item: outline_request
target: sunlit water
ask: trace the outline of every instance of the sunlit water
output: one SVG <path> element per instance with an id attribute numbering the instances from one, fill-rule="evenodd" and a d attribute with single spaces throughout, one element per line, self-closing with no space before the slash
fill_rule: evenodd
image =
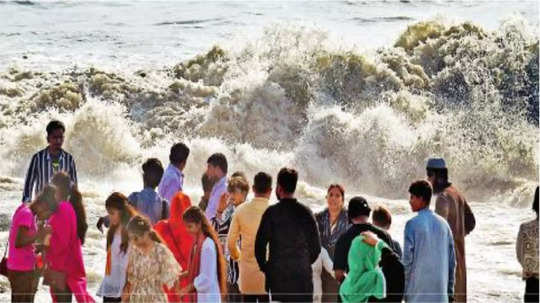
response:
<path id="1" fill-rule="evenodd" d="M 0 1 L 0 153 L 4 162 L 0 167 L 1 239 L 6 239 L 9 219 L 21 199 L 23 177 L 32 153 L 45 146 L 44 126 L 51 117 L 61 118 L 68 127 L 65 149 L 75 155 L 90 226 L 83 254 L 91 291 L 94 295 L 104 272 L 105 238 L 94 226 L 98 216 L 104 214 L 104 198 L 115 189 L 128 194 L 142 187 L 139 165 L 146 157 L 159 157 L 166 165 L 171 142 L 184 141 L 193 149 L 185 171 L 187 192 L 197 203 L 201 193 L 199 181 L 209 154 L 222 151 L 229 159 L 231 171 L 244 170 L 250 179 L 261 169 L 275 175 L 282 165 L 296 166 L 300 172 L 299 198 L 315 211 L 323 208 L 326 185 L 337 182 L 345 184 L 348 198 L 361 193 L 372 203 L 388 204 L 395 217 L 391 235 L 402 243 L 404 223 L 413 216 L 406 200 L 409 181 L 424 177 L 424 159 L 433 154 L 447 157 L 454 182 L 465 192 L 477 217 L 477 228 L 467 239 L 469 297 L 472 302 L 519 302 L 524 288 L 514 250 L 519 223 L 532 218 L 529 208 L 537 178 L 538 156 L 538 3 L 525 1 L 385 2 L 359 1 L 313 2 L 109 2 L 23 2 Z M 49 302 L 47 288 L 39 288 L 38 301 Z M 4 301 L 8 299 L 8 280 L 0 278 Z M 407 27 L 425 21 L 423 26 Z"/>

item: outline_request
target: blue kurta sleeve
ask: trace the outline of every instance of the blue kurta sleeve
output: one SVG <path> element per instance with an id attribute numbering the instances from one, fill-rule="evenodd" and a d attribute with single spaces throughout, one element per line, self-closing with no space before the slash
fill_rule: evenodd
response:
<path id="1" fill-rule="evenodd" d="M 414 231 L 411 222 L 407 222 L 404 233 L 404 249 L 402 263 L 403 261 L 405 276 L 405 289 L 407 292 L 409 282 L 411 277 L 410 275 L 412 270 L 412 265 L 414 261 Z"/>

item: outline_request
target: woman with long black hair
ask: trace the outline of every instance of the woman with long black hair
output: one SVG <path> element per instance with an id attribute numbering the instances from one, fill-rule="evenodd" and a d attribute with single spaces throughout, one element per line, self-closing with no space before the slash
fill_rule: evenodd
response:
<path id="1" fill-rule="evenodd" d="M 126 274 L 128 255 L 129 238 L 127 230 L 127 225 L 130 219 L 136 215 L 136 211 L 130 206 L 127 197 L 120 193 L 114 192 L 106 199 L 105 204 L 107 211 L 109 215 L 110 225 L 107 235 L 107 239 L 106 244 L 107 254 L 105 274 L 104 278 L 97 293 L 98 296 L 103 297 L 103 302 L 120 302 L 122 293 L 126 280 Z"/>
<path id="2" fill-rule="evenodd" d="M 179 294 L 190 294 L 189 298 L 191 302 L 221 302 L 227 291 L 226 278 L 226 263 L 217 234 L 200 208 L 192 205 L 183 215 L 183 219 L 189 232 L 194 236 L 194 245 L 191 253 L 188 271 L 184 274 L 189 277 L 190 284 L 181 290 Z"/>

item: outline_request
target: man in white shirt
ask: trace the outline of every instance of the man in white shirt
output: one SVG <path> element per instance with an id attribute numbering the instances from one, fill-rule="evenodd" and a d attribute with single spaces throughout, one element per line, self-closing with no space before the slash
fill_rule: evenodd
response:
<path id="1" fill-rule="evenodd" d="M 168 167 L 167 167 L 159 184 L 158 191 L 161 197 L 165 199 L 170 204 L 171 199 L 177 192 L 182 191 L 183 187 L 184 174 L 183 173 L 190 151 L 190 149 L 183 143 L 175 143 L 171 148 L 169 157 L 170 163 Z"/>
<path id="2" fill-rule="evenodd" d="M 227 191 L 227 177 L 228 165 L 226 157 L 221 153 L 215 153 L 208 158 L 207 163 L 207 169 L 206 173 L 208 177 L 215 180 L 216 182 L 213 187 L 208 203 L 205 213 L 208 220 L 210 220 L 216 216 L 217 210 L 221 196 Z"/>

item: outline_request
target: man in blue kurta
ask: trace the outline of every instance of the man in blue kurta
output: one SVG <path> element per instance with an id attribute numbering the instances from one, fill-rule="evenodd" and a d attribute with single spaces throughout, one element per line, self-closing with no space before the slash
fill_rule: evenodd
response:
<path id="1" fill-rule="evenodd" d="M 413 182 L 409 189 L 411 209 L 418 215 L 406 222 L 405 231 L 403 264 L 405 268 L 405 297 L 407 302 L 453 302 L 455 271 L 456 262 L 455 257 L 453 235 L 447 222 L 429 209 L 432 193 L 431 185 L 427 181 L 422 180 Z"/>

